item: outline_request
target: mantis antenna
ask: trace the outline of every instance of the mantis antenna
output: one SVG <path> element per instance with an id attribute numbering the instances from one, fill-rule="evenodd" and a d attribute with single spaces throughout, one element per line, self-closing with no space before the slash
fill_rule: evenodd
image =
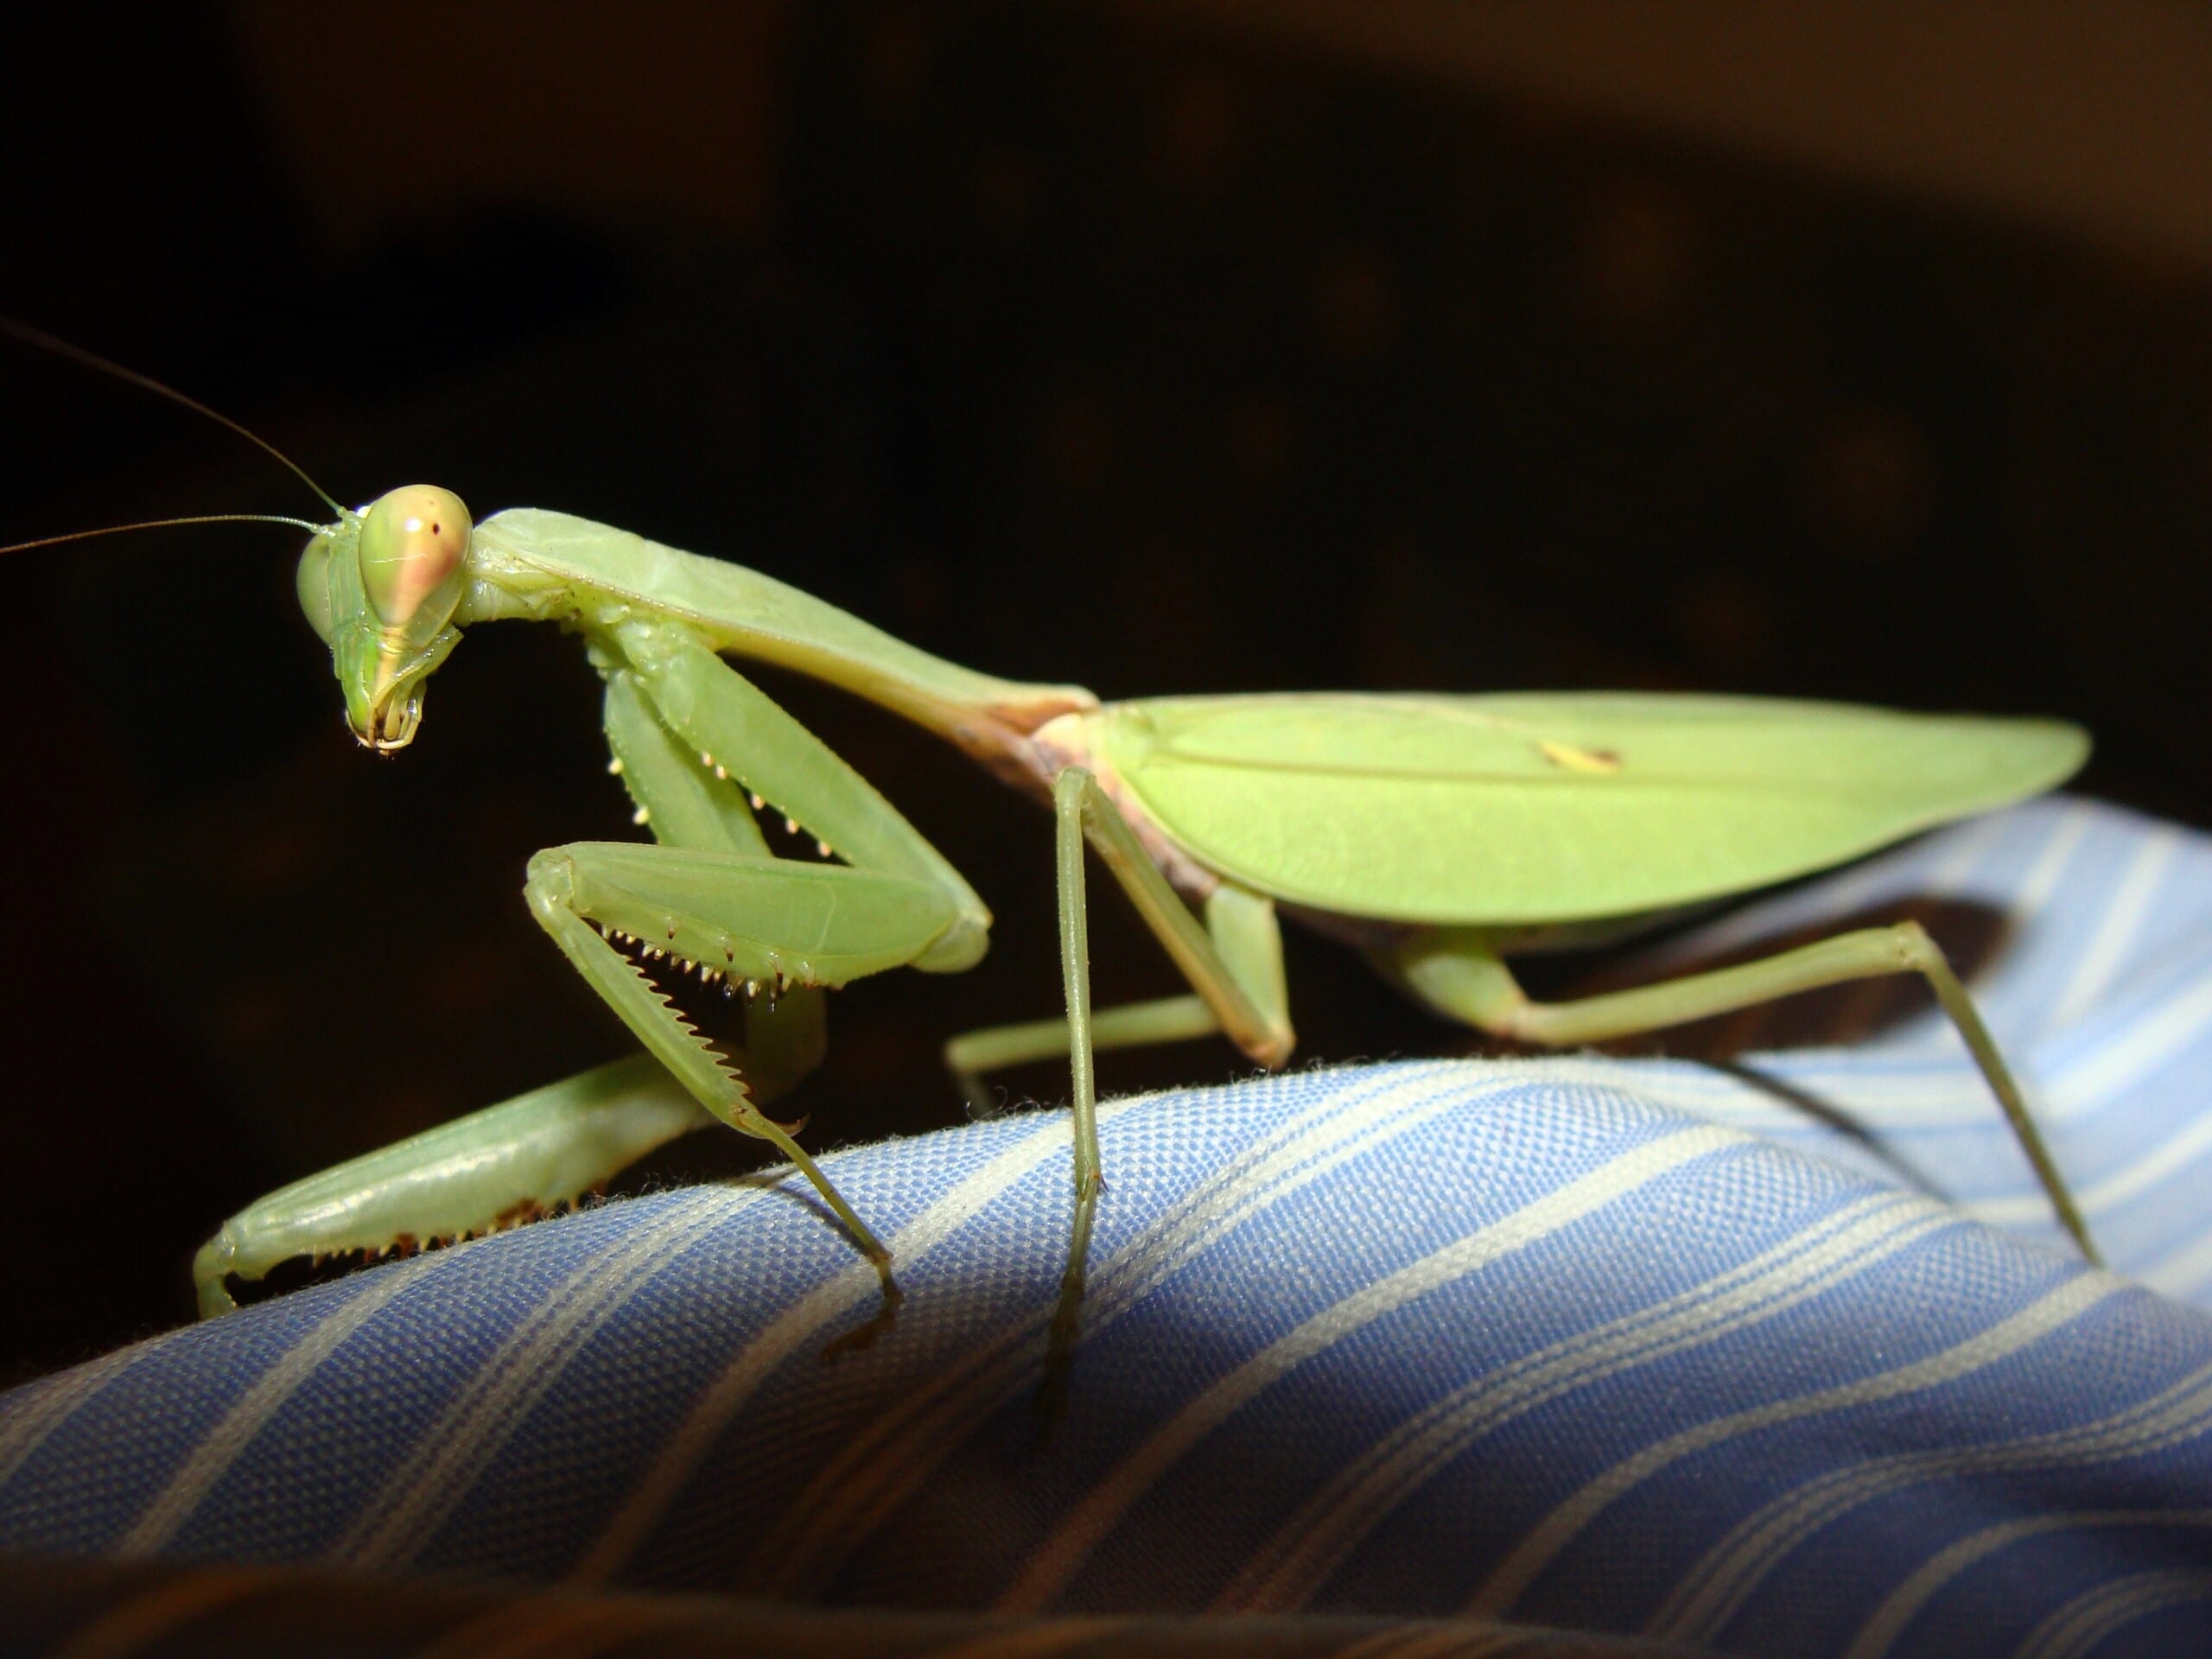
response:
<path id="1" fill-rule="evenodd" d="M 0 334 L 119 379 L 168 399 L 242 436 L 289 469 L 342 520 L 346 510 L 291 458 L 242 424 L 162 383 L 35 327 L 14 317 L 0 315 Z M 155 521 L 33 541 L 0 549 L 1 553 L 113 532 L 173 524 L 214 522 L 279 522 L 297 524 L 302 521 L 264 515 L 219 515 L 209 517 Z M 310 531 L 321 526 L 306 524 Z"/>
<path id="2" fill-rule="evenodd" d="M 185 516 L 112 525 L 68 532 L 0 546 L 0 555 L 118 534 L 175 526 L 218 523 L 270 523 L 290 525 L 315 533 L 324 532 L 329 527 L 285 515 L 234 513 Z"/>

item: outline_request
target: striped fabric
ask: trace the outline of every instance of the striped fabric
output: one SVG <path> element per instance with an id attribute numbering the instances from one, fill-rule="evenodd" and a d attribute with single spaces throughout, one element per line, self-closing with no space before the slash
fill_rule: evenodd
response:
<path id="1" fill-rule="evenodd" d="M 2119 1273 L 2078 1265 L 1950 1029 L 1929 1012 L 1844 1049 L 1798 1050 L 1733 1069 L 1585 1057 L 1331 1069 L 1114 1103 L 1102 1113 L 1109 1181 L 1065 1415 L 1048 1428 L 1035 1411 L 1069 1207 L 1065 1122 L 1030 1115 L 836 1155 L 832 1173 L 893 1245 L 908 1304 L 868 1346 L 830 1349 L 877 1312 L 874 1278 L 789 1177 L 642 1198 L 385 1268 L 144 1343 L 0 1400 L 0 1548 L 49 1553 L 480 1574 L 572 1587 L 723 1591 L 804 1602 L 1026 1613 L 1246 1611 L 1489 1617 L 1757 1654 L 2101 1656 L 2212 1650 L 2212 842 L 2111 808 L 2061 798 L 1958 829 L 1719 920 L 1681 948 L 1705 954 L 1910 897 L 1989 906 L 2012 927 L 1974 986 Z"/>

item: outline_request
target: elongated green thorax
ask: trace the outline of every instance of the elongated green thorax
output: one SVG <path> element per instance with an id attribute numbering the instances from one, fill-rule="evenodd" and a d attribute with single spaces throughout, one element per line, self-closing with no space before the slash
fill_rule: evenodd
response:
<path id="1" fill-rule="evenodd" d="M 583 607 L 627 607 L 687 623 L 713 651 L 780 665 L 851 691 L 944 736 L 1011 782 L 1041 794 L 1050 787 L 1036 773 L 1027 738 L 1056 715 L 1097 708 L 1097 697 L 1080 686 L 1022 683 L 976 672 L 928 653 L 793 587 L 736 564 L 691 554 L 585 519 L 540 509 L 511 509 L 492 516 L 475 528 L 470 560 L 475 580 L 457 615 L 461 625 L 502 617 L 589 620 Z"/>

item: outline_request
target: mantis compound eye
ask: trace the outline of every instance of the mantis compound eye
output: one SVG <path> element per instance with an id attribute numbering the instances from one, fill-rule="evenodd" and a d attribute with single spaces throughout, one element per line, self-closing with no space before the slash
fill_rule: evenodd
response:
<path id="1" fill-rule="evenodd" d="M 333 638 L 335 609 L 330 589 L 331 542 L 319 535 L 308 542 L 298 564 L 296 579 L 297 594 L 302 611 L 319 638 L 327 645 Z"/>
<path id="2" fill-rule="evenodd" d="M 467 509 L 456 494 L 436 486 L 416 484 L 391 491 L 372 504 L 363 518 L 359 543 L 359 572 L 364 594 L 378 622 L 423 639 L 444 626 L 457 605 L 464 585 L 472 523 Z"/>

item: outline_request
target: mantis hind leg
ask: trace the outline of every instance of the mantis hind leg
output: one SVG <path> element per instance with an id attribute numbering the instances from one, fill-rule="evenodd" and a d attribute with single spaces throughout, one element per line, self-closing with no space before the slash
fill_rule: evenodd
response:
<path id="1" fill-rule="evenodd" d="M 1857 931 L 1737 966 L 1699 973 L 1642 988 L 1559 1003 L 1533 1001 L 1515 981 L 1488 936 L 1477 930 L 1437 929 L 1414 935 L 1383 965 L 1414 996 L 1445 1014 L 1498 1036 L 1545 1046 L 1568 1046 L 1655 1031 L 1836 983 L 1902 973 L 1922 975 L 1965 1042 L 2057 1214 L 2088 1261 L 2101 1265 L 2101 1256 L 2012 1073 L 1971 999 L 1934 940 L 1915 922 Z"/>

